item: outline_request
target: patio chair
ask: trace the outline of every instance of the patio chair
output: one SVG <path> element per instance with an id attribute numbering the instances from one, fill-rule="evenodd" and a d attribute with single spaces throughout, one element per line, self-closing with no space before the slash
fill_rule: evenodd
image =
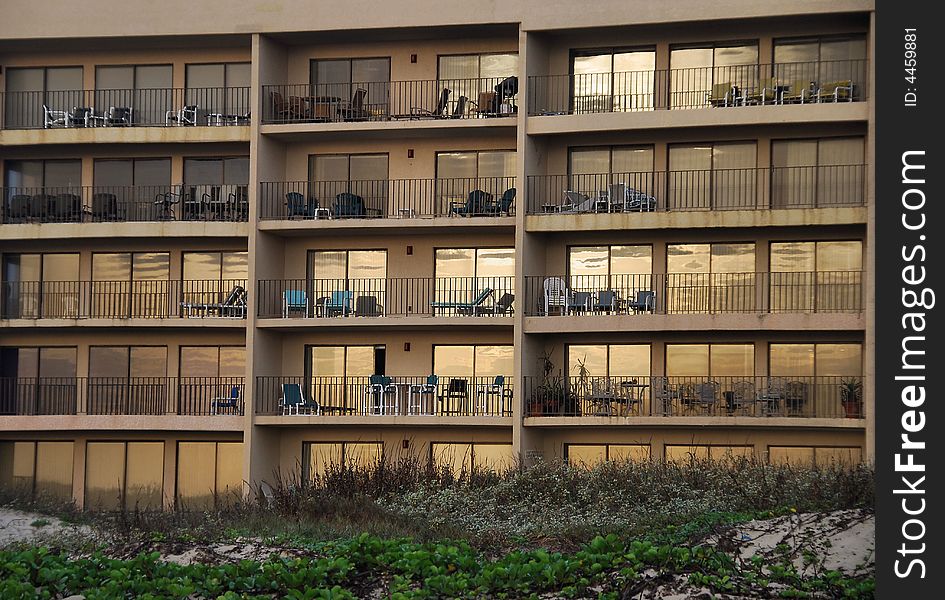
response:
<path id="1" fill-rule="evenodd" d="M 592 198 L 587 195 L 580 192 L 569 190 L 564 190 L 564 202 L 559 209 L 559 212 L 568 212 L 579 213 L 596 212 L 599 199 L 597 197 Z"/>
<path id="2" fill-rule="evenodd" d="M 340 316 L 348 316 L 352 314 L 352 306 L 353 292 L 345 290 L 332 291 L 329 296 L 319 298 L 316 303 L 319 315 L 327 317 Z"/>
<path id="3" fill-rule="evenodd" d="M 783 400 L 786 411 L 793 416 L 803 415 L 807 402 L 808 395 L 807 384 L 802 381 L 790 381 L 785 384 L 784 389 L 784 398 Z"/>
<path id="4" fill-rule="evenodd" d="M 309 313 L 309 302 L 307 293 L 303 290 L 285 290 L 283 293 L 283 304 L 282 317 L 287 319 L 292 311 L 302 311 L 302 317 L 308 317 Z"/>
<path id="5" fill-rule="evenodd" d="M 317 199 L 312 199 L 306 200 L 303 194 L 299 192 L 288 192 L 286 195 L 287 217 L 291 218 L 294 217 L 313 218 L 315 215 L 315 211 L 318 207 L 318 203 Z"/>
<path id="6" fill-rule="evenodd" d="M 483 117 L 492 117 L 497 116 L 498 108 L 497 96 L 495 92 L 484 91 L 479 93 L 477 102 L 470 102 L 475 108 L 478 116 Z"/>
<path id="7" fill-rule="evenodd" d="M 544 316 L 550 315 L 552 309 L 557 309 L 559 314 L 564 314 L 568 305 L 569 293 L 566 283 L 562 278 L 556 277 L 545 278 L 543 285 Z"/>
<path id="8" fill-rule="evenodd" d="M 567 314 L 584 314 L 591 309 L 592 299 L 590 292 L 582 291 L 573 291 L 567 302 Z"/>
<path id="9" fill-rule="evenodd" d="M 595 312 L 615 313 L 620 311 L 621 307 L 621 303 L 618 292 L 614 290 L 602 290 L 597 293 L 597 298 L 592 307 Z"/>
<path id="10" fill-rule="evenodd" d="M 110 193 L 94 193 L 91 199 L 92 205 L 91 209 L 92 219 L 95 221 L 119 221 L 117 195 Z"/>
<path id="11" fill-rule="evenodd" d="M 624 211 L 629 212 L 651 212 L 655 210 L 656 206 L 656 198 L 633 188 L 627 188 L 625 194 Z"/>
<path id="12" fill-rule="evenodd" d="M 480 415 L 484 414 L 494 416 L 506 415 L 511 413 L 512 390 L 505 385 L 505 379 L 504 375 L 497 375 L 491 383 L 480 385 L 477 390 L 477 400 L 475 411 Z M 498 410 L 489 410 L 489 401 L 492 397 L 499 401 Z"/>
<path id="13" fill-rule="evenodd" d="M 720 386 L 718 382 L 712 381 L 693 383 L 693 393 L 691 399 L 691 405 L 700 409 L 707 414 L 713 413 L 718 403 Z"/>
<path id="14" fill-rule="evenodd" d="M 228 213 L 227 218 L 232 221 L 243 221 L 247 220 L 249 211 L 248 196 L 248 186 L 244 185 L 237 185 L 234 192 L 228 193 L 228 202 L 227 207 Z"/>
<path id="15" fill-rule="evenodd" d="M 470 192 L 465 201 L 451 201 L 450 215 L 455 215 L 468 217 L 485 214 L 485 208 L 490 205 L 493 197 L 490 193 L 478 189 Z"/>
<path id="16" fill-rule="evenodd" d="M 589 414 L 595 416 L 613 416 L 613 405 L 618 399 L 616 394 L 612 388 L 610 378 L 591 378 L 591 391 L 588 399 L 591 410 Z"/>
<path id="17" fill-rule="evenodd" d="M 485 287 L 472 301 L 438 301 L 430 303 L 435 315 L 437 310 L 443 311 L 448 310 L 452 310 L 461 315 L 476 315 L 478 307 L 482 306 L 486 299 L 490 297 L 495 292 L 491 287 Z"/>
<path id="18" fill-rule="evenodd" d="M 652 401 L 653 399 L 652 414 L 658 416 L 667 416 L 673 414 L 673 407 L 678 403 L 680 398 L 678 389 L 675 389 L 670 383 L 667 377 L 663 376 L 656 376 L 651 379 Z"/>
<path id="19" fill-rule="evenodd" d="M 350 192 L 343 192 L 336 195 L 335 201 L 332 210 L 332 216 L 336 218 L 357 218 L 366 217 L 369 212 L 365 205 L 363 197 Z M 380 211 L 376 211 L 379 215 Z"/>
<path id="20" fill-rule="evenodd" d="M 104 117 L 104 124 L 107 126 L 130 126 L 132 123 L 132 109 L 129 107 L 113 107 L 115 106 L 109 108 L 108 112 Z"/>
<path id="21" fill-rule="evenodd" d="M 271 91 L 271 98 L 273 113 L 273 119 L 280 122 L 290 122 L 303 119 L 307 117 L 306 113 L 301 100 L 297 97 L 290 98 L 290 102 L 287 102 L 281 92 Z"/>
<path id="22" fill-rule="evenodd" d="M 342 106 L 337 111 L 344 121 L 363 121 L 369 119 L 370 113 L 364 107 L 365 102 L 368 92 L 365 88 L 357 88 L 353 94 L 350 103 L 346 106 Z"/>
<path id="23" fill-rule="evenodd" d="M 68 111 L 56 110 L 51 109 L 45 104 L 43 104 L 44 118 L 44 128 L 51 128 L 59 126 L 68 127 L 69 115 Z"/>
<path id="24" fill-rule="evenodd" d="M 241 386 L 235 385 L 231 387 L 229 396 L 220 396 L 216 397 L 211 400 L 211 414 L 215 415 L 219 414 L 219 409 L 224 408 L 231 409 L 234 414 L 242 414 L 242 409 Z"/>
<path id="25" fill-rule="evenodd" d="M 282 397 L 280 400 L 280 405 L 283 409 L 283 415 L 297 415 L 308 414 L 321 415 L 322 412 L 321 407 L 317 401 L 306 399 L 301 384 L 295 383 L 290 384 L 282 384 Z"/>
<path id="26" fill-rule="evenodd" d="M 795 81 L 787 88 L 781 90 L 780 104 L 791 103 L 804 103 L 812 101 L 813 93 L 813 82 L 804 79 Z"/>
<path id="27" fill-rule="evenodd" d="M 735 106 L 737 99 L 737 88 L 730 82 L 717 83 L 713 85 L 707 99 L 708 104 L 714 107 L 720 107 Z"/>
<path id="28" fill-rule="evenodd" d="M 214 312 L 218 317 L 239 318 L 246 318 L 246 290 L 240 285 L 235 285 L 227 295 L 223 302 L 209 303 L 195 302 L 180 302 L 182 313 L 186 313 L 186 317 L 191 317 L 196 314 L 200 316 L 209 316 Z"/>
<path id="29" fill-rule="evenodd" d="M 823 83 L 820 87 L 816 94 L 816 102 L 828 102 L 853 101 L 853 81 L 847 80 Z"/>
<path id="30" fill-rule="evenodd" d="M 778 87 L 776 78 L 765 78 L 758 81 L 758 86 L 754 92 L 745 96 L 744 102 L 749 102 L 762 105 L 769 104 L 774 104 L 777 100 L 777 95 Z"/>
<path id="31" fill-rule="evenodd" d="M 433 400 L 437 392 L 438 380 L 438 376 L 434 374 L 430 374 L 426 379 L 425 383 L 417 384 L 411 384 L 409 388 L 407 412 L 408 415 L 428 415 L 433 414 Z M 424 406 L 423 397 L 429 397 L 430 401 Z"/>
<path id="32" fill-rule="evenodd" d="M 179 204 L 184 198 L 184 185 L 178 185 L 176 193 L 173 189 L 166 192 L 157 194 L 153 204 L 161 208 L 160 220 L 173 220 L 175 217 L 173 210 L 173 206 Z"/>
<path id="33" fill-rule="evenodd" d="M 172 125 L 183 126 L 196 126 L 197 122 L 199 105 L 184 105 L 181 109 L 176 111 L 172 110 L 166 112 L 165 121 L 166 126 Z"/>
<path id="34" fill-rule="evenodd" d="M 447 414 L 464 413 L 468 412 L 468 381 L 463 378 L 451 378 L 445 392 L 439 396 L 440 410 L 441 414 Z"/>
<path id="35" fill-rule="evenodd" d="M 449 98 L 452 91 L 447 88 L 443 88 L 440 93 L 436 107 L 432 110 L 428 110 L 421 107 L 411 107 L 411 112 L 407 115 L 399 115 L 395 118 L 444 118 L 449 102 Z"/>
<path id="36" fill-rule="evenodd" d="M 511 210 L 516 194 L 516 188 L 513 187 L 506 190 L 497 202 L 491 202 L 491 197 L 489 198 L 490 202 L 487 202 L 483 207 L 483 213 L 492 215 L 499 216 L 504 214 L 507 216 L 511 216 Z"/>
<path id="37" fill-rule="evenodd" d="M 502 315 L 512 315 L 514 312 L 513 306 L 515 297 L 514 294 L 506 292 L 495 303 L 491 311 L 487 310 L 487 314 Z"/>
<path id="38" fill-rule="evenodd" d="M 58 222 L 77 222 L 81 221 L 82 213 L 82 201 L 79 195 L 71 193 L 61 193 L 55 196 L 55 220 Z"/>
<path id="39" fill-rule="evenodd" d="M 35 194 L 30 197 L 30 217 L 35 220 L 47 221 L 51 216 L 55 215 L 55 196 L 43 193 Z"/>
<path id="40" fill-rule="evenodd" d="M 377 296 L 372 295 L 366 295 L 357 297 L 355 304 L 355 314 L 360 317 L 377 317 L 383 315 L 383 306 L 379 304 Z"/>
<path id="41" fill-rule="evenodd" d="M 15 194 L 10 197 L 8 207 L 7 217 L 4 222 L 20 223 L 30 220 L 30 204 L 31 196 L 28 194 Z"/>
<path id="42" fill-rule="evenodd" d="M 367 389 L 367 394 L 369 402 L 365 410 L 366 414 L 377 415 L 395 415 L 399 413 L 399 387 L 392 382 L 392 378 L 381 375 L 371 375 Z M 393 395 L 394 400 L 393 404 L 388 403 L 387 399 L 389 395 Z"/>
<path id="43" fill-rule="evenodd" d="M 770 416 L 781 412 L 785 389 L 785 379 L 778 377 L 771 377 L 767 379 L 767 384 L 758 396 L 758 401 L 761 406 L 762 413 L 766 416 Z"/>
<path id="44" fill-rule="evenodd" d="M 738 381 L 733 384 L 731 391 L 726 393 L 727 407 L 730 413 L 740 412 L 744 413 L 746 412 L 753 413 L 756 402 L 756 391 L 754 383 L 750 381 Z"/>
<path id="45" fill-rule="evenodd" d="M 93 109 L 89 107 L 74 107 L 72 111 L 67 114 L 67 118 L 66 127 L 89 127 L 94 113 Z"/>
<path id="46" fill-rule="evenodd" d="M 636 299 L 627 304 L 627 309 L 631 310 L 635 313 L 648 312 L 652 313 L 654 311 L 655 303 L 655 292 L 647 290 L 640 290 L 636 292 Z"/>
<path id="47" fill-rule="evenodd" d="M 466 117 L 466 113 L 468 100 L 467 96 L 461 95 L 458 99 L 456 104 L 451 114 L 445 116 L 440 118 L 458 119 Z"/>

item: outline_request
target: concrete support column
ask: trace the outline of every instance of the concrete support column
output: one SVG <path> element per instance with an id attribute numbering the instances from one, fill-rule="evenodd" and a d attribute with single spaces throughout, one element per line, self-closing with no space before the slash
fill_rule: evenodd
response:
<path id="1" fill-rule="evenodd" d="M 176 477 L 177 469 L 177 439 L 169 439 L 164 441 L 164 466 L 163 489 L 162 495 L 163 505 L 166 510 L 173 510 L 175 503 Z"/>
<path id="2" fill-rule="evenodd" d="M 80 510 L 84 508 L 85 490 L 86 456 L 86 444 L 87 440 L 84 438 L 76 437 L 73 442 L 73 475 L 72 479 L 73 483 L 73 499 L 76 505 Z"/>

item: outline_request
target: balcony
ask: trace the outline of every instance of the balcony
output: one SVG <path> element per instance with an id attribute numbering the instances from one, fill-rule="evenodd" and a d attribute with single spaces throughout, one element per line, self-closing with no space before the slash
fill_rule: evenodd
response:
<path id="1" fill-rule="evenodd" d="M 418 121 L 448 122 L 459 120 L 512 117 L 517 113 L 518 78 L 514 77 L 496 78 L 452 79 L 355 83 L 349 84 L 304 84 L 263 86 L 264 112 L 262 124 L 363 122 Z"/>
<path id="2" fill-rule="evenodd" d="M 149 127 L 248 126 L 250 122 L 250 90 L 247 86 L 226 88 L 179 88 L 129 89 L 7 92 L 0 95 L 2 106 L 2 129 L 10 130 L 25 129 L 68 129 Z"/>
<path id="3" fill-rule="evenodd" d="M 430 219 L 442 217 L 509 217 L 515 214 L 516 181 L 514 177 L 482 177 L 476 178 L 376 180 L 308 182 L 261 182 L 260 199 L 260 220 L 299 220 L 304 221 L 395 219 Z"/>
<path id="4" fill-rule="evenodd" d="M 138 281 L 8 281 L 0 283 L 0 317 L 5 320 L 84 319 L 140 319 L 150 321 L 185 318 L 205 318 L 215 320 L 242 320 L 246 318 L 247 293 L 245 280 L 142 280 Z"/>
<path id="5" fill-rule="evenodd" d="M 782 209 L 814 209 L 864 206 L 866 201 L 866 164 L 671 171 L 576 175 L 549 175 L 529 176 L 527 183 L 528 197 L 526 210 L 528 215 L 564 215 L 714 211 L 756 211 Z"/>
<path id="6" fill-rule="evenodd" d="M 861 313 L 864 309 L 863 271 L 821 271 L 820 272 L 672 273 L 668 274 L 616 275 L 525 276 L 525 315 L 542 317 L 569 316 L 579 318 L 604 315 L 690 315 L 812 313 Z"/>
<path id="7" fill-rule="evenodd" d="M 483 317 L 501 318 L 510 324 L 514 310 L 514 278 L 510 276 L 499 277 L 460 277 L 416 278 L 262 280 L 258 282 L 258 297 L 257 317 L 272 319 L 304 319 L 314 324 L 345 325 L 358 321 L 365 325 L 378 324 L 373 318 L 387 317 L 395 319 L 449 317 L 452 323 L 464 318 L 465 322 L 492 321 Z"/>
<path id="8" fill-rule="evenodd" d="M 18 378 L 0 378 L 0 416 L 69 415 L 86 416 L 175 415 L 195 416 L 216 415 L 244 415 L 244 377 L 22 377 Z"/>
<path id="9" fill-rule="evenodd" d="M 607 73 L 534 76 L 528 78 L 528 116 L 534 116 L 729 108 L 859 102 L 868 98 L 867 65 L 865 59 L 800 63 L 784 63 Z"/>
<path id="10" fill-rule="evenodd" d="M 293 420 L 302 417 L 384 417 L 388 419 L 407 417 L 420 421 L 424 417 L 484 417 L 488 418 L 511 417 L 513 390 L 510 377 L 394 376 L 311 377 L 257 376 L 255 396 L 255 414 L 262 416 L 285 416 Z M 285 402 L 286 393 L 292 401 Z"/>
<path id="11" fill-rule="evenodd" d="M 248 222 L 248 202 L 247 185 L 202 185 L 197 186 L 80 186 L 58 187 L 14 187 L 0 188 L 4 200 L 2 210 L 2 224 L 69 223 L 166 222 L 171 221 Z"/>
<path id="12" fill-rule="evenodd" d="M 755 419 L 761 424 L 766 417 L 772 425 L 776 417 L 802 419 L 863 419 L 862 377 L 810 376 L 663 377 L 623 376 L 551 377 L 526 377 L 523 404 L 525 417 L 594 417 L 656 420 L 669 417 L 713 419 L 734 422 L 739 418 Z"/>

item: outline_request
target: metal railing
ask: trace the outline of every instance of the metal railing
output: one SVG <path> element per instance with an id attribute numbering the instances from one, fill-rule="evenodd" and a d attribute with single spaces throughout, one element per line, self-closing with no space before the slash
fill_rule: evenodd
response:
<path id="1" fill-rule="evenodd" d="M 518 80 L 514 77 L 502 78 L 453 78 L 430 80 L 318 84 L 263 85 L 264 124 L 308 123 L 437 119 L 461 119 L 502 117 L 515 115 L 517 111 Z"/>
<path id="2" fill-rule="evenodd" d="M 868 97 L 867 60 L 842 60 L 838 61 L 763 64 L 605 73 L 529 76 L 528 81 L 528 114 L 533 116 L 684 109 L 862 101 Z"/>
<path id="3" fill-rule="evenodd" d="M 573 316 L 621 314 L 832 313 L 858 313 L 864 310 L 863 272 L 859 271 L 822 271 L 818 272 L 770 272 L 638 274 L 525 276 L 525 316 Z"/>
<path id="4" fill-rule="evenodd" d="M 516 181 L 514 177 L 478 177 L 472 178 L 423 179 L 298 182 L 261 182 L 260 187 L 260 220 L 294 219 L 405 218 L 438 217 L 489 217 L 510 216 L 515 214 Z"/>
<path id="5" fill-rule="evenodd" d="M 80 128 L 99 127 L 169 126 L 207 126 L 250 125 L 250 87 L 230 87 L 226 88 L 171 88 L 41 91 L 10 91 L 0 94 L 2 129 Z"/>
<path id="6" fill-rule="evenodd" d="M 614 173 L 578 175 L 540 175 L 527 177 L 527 215 L 674 211 L 760 210 L 790 208 L 818 208 L 863 206 L 866 199 L 866 165 L 857 164 L 810 166 Z"/>
<path id="7" fill-rule="evenodd" d="M 0 210 L 3 223 L 77 223 L 100 222 L 136 222 L 186 220 L 246 222 L 248 218 L 248 187 L 244 185 L 167 185 L 163 186 L 78 186 L 56 187 L 1 187 L 2 203 Z"/>
<path id="8" fill-rule="evenodd" d="M 264 318 L 347 318 L 425 316 L 512 316 L 515 309 L 514 276 L 493 277 L 385 278 L 357 279 L 315 279 L 259 280 L 257 292 L 257 316 Z"/>
<path id="9" fill-rule="evenodd" d="M 0 378 L 0 415 L 187 415 L 244 414 L 244 377 L 22 377 L 18 378 Z"/>
<path id="10" fill-rule="evenodd" d="M 522 400 L 525 417 L 562 417 L 596 416 L 613 417 L 767 417 L 828 418 L 863 418 L 862 377 L 814 376 L 785 376 L 674 377 L 654 376 L 573 376 L 569 377 L 526 377 Z"/>
<path id="11" fill-rule="evenodd" d="M 144 318 L 158 319 L 190 317 L 245 318 L 247 302 L 246 280 L 157 280 L 115 281 L 0 281 L 0 319 L 68 319 L 109 318 L 113 319 Z"/>
<path id="12" fill-rule="evenodd" d="M 336 377 L 260 376 L 255 383 L 255 414 L 264 415 L 377 416 L 480 416 L 496 417 L 511 416 L 513 392 L 511 377 L 464 377 L 438 376 L 434 384 L 425 376 L 392 376 L 384 379 L 367 376 Z M 304 404 L 299 407 L 286 408 L 283 401 L 287 387 L 299 386 Z"/>

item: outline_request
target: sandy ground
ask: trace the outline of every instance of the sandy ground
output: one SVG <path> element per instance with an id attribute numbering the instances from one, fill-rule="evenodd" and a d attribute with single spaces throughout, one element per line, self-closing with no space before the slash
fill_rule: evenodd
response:
<path id="1" fill-rule="evenodd" d="M 33 544 L 59 544 L 66 536 L 89 536 L 93 532 L 87 527 L 64 523 L 57 518 L 28 513 L 3 507 L 0 507 L 0 548 L 14 542 L 23 542 Z"/>

